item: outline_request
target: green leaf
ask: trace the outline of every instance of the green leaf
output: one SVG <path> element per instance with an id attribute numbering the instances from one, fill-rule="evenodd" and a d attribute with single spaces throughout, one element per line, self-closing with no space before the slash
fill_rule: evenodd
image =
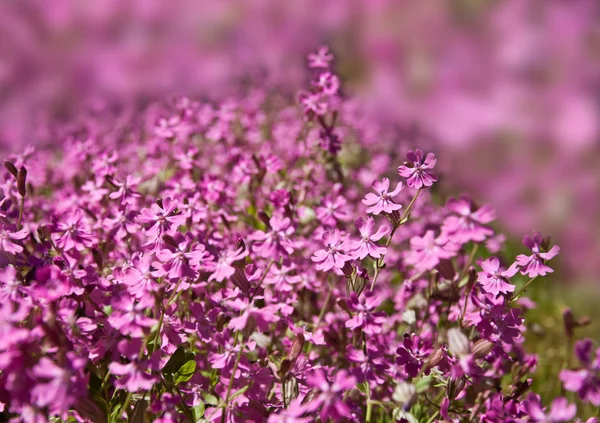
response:
<path id="1" fill-rule="evenodd" d="M 185 362 L 186 354 L 182 346 L 176 349 L 176 350 L 162 369 L 162 373 L 165 375 L 171 375 L 179 371 L 182 366 Z"/>
<path id="2" fill-rule="evenodd" d="M 415 383 L 415 388 L 417 393 L 421 393 L 427 391 L 432 381 L 432 377 L 431 376 L 427 376 L 422 378 Z"/>
<path id="3" fill-rule="evenodd" d="M 191 359 L 186 361 L 175 374 L 174 381 L 175 384 L 180 384 L 178 383 L 186 382 L 192 378 L 195 373 L 196 367 L 196 363 L 195 359 Z"/>
<path id="4" fill-rule="evenodd" d="M 207 392 L 202 392 L 202 394 L 201 394 L 207 404 L 214 406 L 217 406 L 219 403 L 219 401 L 217 397 Z"/>
<path id="5" fill-rule="evenodd" d="M 193 408 L 194 417 L 196 421 L 197 421 L 204 417 L 205 407 L 204 403 L 201 402 L 201 403 Z"/>
<path id="6" fill-rule="evenodd" d="M 230 400 L 232 400 L 237 397 L 241 395 L 247 391 L 250 386 L 251 385 L 244 386 L 246 387 L 241 388 L 235 392 L 230 396 Z"/>

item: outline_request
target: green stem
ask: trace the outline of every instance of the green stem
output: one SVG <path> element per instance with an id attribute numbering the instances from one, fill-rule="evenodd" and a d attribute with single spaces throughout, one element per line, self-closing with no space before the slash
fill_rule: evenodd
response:
<path id="1" fill-rule="evenodd" d="M 227 410 L 230 396 L 233 385 L 235 374 L 240 363 L 243 351 L 243 345 L 240 345 L 240 348 L 236 357 L 236 360 L 233 367 L 230 378 L 227 390 L 224 404 L 224 408 L 221 417 L 221 423 L 225 423 Z M 237 343 L 238 336 L 239 332 L 237 331 L 235 341 Z"/>
<path id="2" fill-rule="evenodd" d="M 517 292 L 518 293 L 514 295 L 512 299 L 513 302 L 518 300 L 520 295 L 524 292 L 526 291 L 526 290 L 529 286 L 537 277 L 538 276 L 534 276 Z"/>
<path id="3" fill-rule="evenodd" d="M 373 402 L 372 404 L 371 398 L 370 385 L 368 381 L 366 383 L 367 409 L 366 410 L 365 423 L 371 423 L 372 409 Z"/>
<path id="4" fill-rule="evenodd" d="M 404 220 L 408 216 L 411 209 L 419 195 L 422 189 L 420 187 L 411 200 L 409 204 L 402 215 L 399 220 L 399 224 L 394 226 L 385 244 L 386 249 L 390 245 L 392 238 L 399 226 Z M 382 268 L 385 255 L 383 255 L 378 259 L 376 261 L 375 271 L 371 285 L 370 290 L 373 290 L 376 282 L 380 273 L 381 268 Z"/>

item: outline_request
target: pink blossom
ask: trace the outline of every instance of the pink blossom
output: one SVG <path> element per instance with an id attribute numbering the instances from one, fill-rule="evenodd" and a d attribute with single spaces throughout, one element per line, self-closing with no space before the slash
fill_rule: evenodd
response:
<path id="1" fill-rule="evenodd" d="M 373 188 L 377 194 L 369 193 L 363 198 L 362 203 L 368 206 L 366 210 L 369 214 L 378 215 L 381 213 L 385 213 L 389 214 L 402 208 L 402 205 L 394 203 L 393 198 L 400 193 L 403 188 L 402 182 L 399 182 L 396 187 L 392 192 L 388 192 L 390 185 L 390 181 L 388 178 L 384 178 L 380 181 L 373 181 Z"/>

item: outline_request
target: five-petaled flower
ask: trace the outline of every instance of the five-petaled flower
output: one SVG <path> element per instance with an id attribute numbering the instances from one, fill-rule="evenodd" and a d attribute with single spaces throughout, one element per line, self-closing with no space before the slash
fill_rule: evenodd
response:
<path id="1" fill-rule="evenodd" d="M 437 180 L 437 175 L 432 170 L 436 163 L 437 159 L 433 153 L 428 153 L 426 157 L 424 157 L 424 151 L 417 149 L 414 151 L 410 150 L 407 154 L 407 162 L 397 168 L 400 176 L 407 178 L 406 182 L 408 186 L 417 189 L 432 186 Z"/>
<path id="2" fill-rule="evenodd" d="M 373 188 L 376 194 L 371 193 L 367 193 L 362 202 L 364 204 L 368 206 L 366 210 L 369 214 L 377 215 L 384 213 L 390 214 L 395 211 L 401 209 L 403 205 L 397 204 L 393 201 L 393 197 L 399 194 L 403 187 L 402 181 L 398 183 L 393 191 L 388 192 L 390 185 L 390 181 L 388 178 L 384 178 L 380 181 L 373 181 Z"/>

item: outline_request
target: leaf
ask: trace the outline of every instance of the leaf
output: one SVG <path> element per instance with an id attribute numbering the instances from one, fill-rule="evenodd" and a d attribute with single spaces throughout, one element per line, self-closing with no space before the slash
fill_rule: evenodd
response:
<path id="1" fill-rule="evenodd" d="M 247 391 L 249 389 L 250 385 L 246 385 L 245 387 L 241 388 L 235 392 L 230 396 L 230 400 L 232 400 L 237 397 L 241 395 Z"/>
<path id="2" fill-rule="evenodd" d="M 175 374 L 174 381 L 175 384 L 180 384 L 178 383 L 186 382 L 192 378 L 195 373 L 197 363 L 194 358 L 192 358 L 184 363 L 178 370 Z"/>
<path id="3" fill-rule="evenodd" d="M 195 420 L 197 421 L 203 418 L 204 417 L 205 407 L 204 403 L 201 402 L 201 403 L 194 407 L 193 410 Z"/>
<path id="4" fill-rule="evenodd" d="M 207 392 L 202 392 L 202 394 L 201 394 L 207 404 L 214 406 L 217 406 L 219 403 L 219 401 L 217 397 Z"/>
<path id="5" fill-rule="evenodd" d="M 162 369 L 163 375 L 171 375 L 179 371 L 182 366 L 185 362 L 186 354 L 183 347 L 178 347 Z"/>
<path id="6" fill-rule="evenodd" d="M 426 391 L 429 387 L 432 381 L 432 377 L 431 376 L 427 376 L 422 378 L 415 383 L 415 388 L 417 393 L 421 393 Z"/>

